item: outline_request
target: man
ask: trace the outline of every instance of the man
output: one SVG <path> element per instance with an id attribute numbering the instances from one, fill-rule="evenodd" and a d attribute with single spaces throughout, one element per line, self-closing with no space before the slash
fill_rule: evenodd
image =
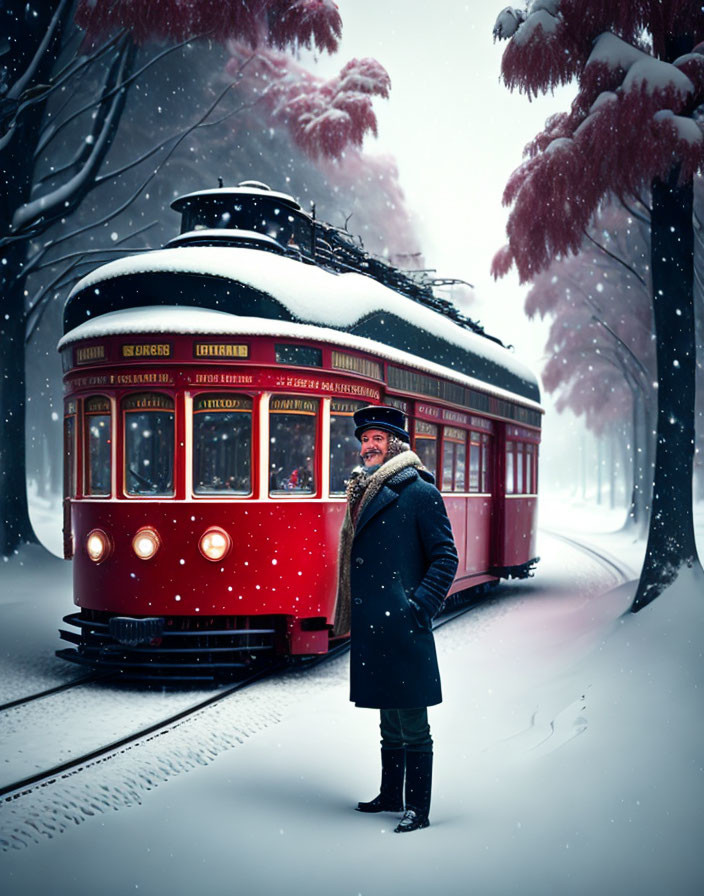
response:
<path id="1" fill-rule="evenodd" d="M 433 484 L 434 479 L 410 448 L 403 413 L 394 407 L 368 406 L 354 413 L 355 435 L 360 441 L 363 466 L 353 470 L 347 489 L 348 506 L 341 533 L 339 579 L 334 629 L 335 634 L 351 633 L 350 698 L 358 707 L 380 708 L 382 778 L 379 796 L 369 802 L 360 802 L 357 807 L 360 812 L 404 811 L 403 788 L 405 775 L 405 812 L 395 832 L 408 832 L 428 826 L 432 778 L 433 744 L 428 723 L 427 707 L 442 702 L 440 682 L 431 620 L 440 608 L 453 581 L 458 561 L 450 525 L 441 495 Z"/>

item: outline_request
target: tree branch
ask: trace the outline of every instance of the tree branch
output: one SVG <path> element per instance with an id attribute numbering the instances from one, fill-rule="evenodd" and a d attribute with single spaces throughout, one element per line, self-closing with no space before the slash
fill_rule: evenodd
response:
<path id="1" fill-rule="evenodd" d="M 128 87 L 147 70 L 167 56 L 189 44 L 213 32 L 206 33 L 189 38 L 162 51 L 152 58 L 139 69 L 132 73 L 124 83 L 115 87 L 113 93 Z M 39 156 L 64 128 L 73 120 L 87 111 L 111 98 L 111 94 L 108 93 L 96 101 L 90 102 L 73 113 L 51 132 L 49 136 L 38 144 L 35 153 L 35 157 Z"/>
<path id="2" fill-rule="evenodd" d="M 636 277 L 643 287 L 647 288 L 646 282 L 637 271 L 621 258 L 608 250 L 589 234 L 585 227 L 583 232 L 587 239 L 598 249 L 616 262 L 621 265 L 635 277 Z"/>

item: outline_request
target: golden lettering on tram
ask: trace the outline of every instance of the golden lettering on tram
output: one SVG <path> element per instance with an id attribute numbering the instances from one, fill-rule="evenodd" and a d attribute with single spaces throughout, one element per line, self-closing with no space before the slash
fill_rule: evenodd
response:
<path id="1" fill-rule="evenodd" d="M 130 396 L 124 399 L 122 407 L 126 410 L 133 410 L 154 409 L 171 411 L 174 407 L 174 400 L 168 396 L 157 394 L 146 394 L 142 395 Z"/>
<path id="2" fill-rule="evenodd" d="M 172 381 L 170 375 L 165 373 L 141 373 L 139 374 L 119 374 L 111 375 L 110 382 L 115 384 L 122 385 L 158 384 L 169 385 Z"/>
<path id="3" fill-rule="evenodd" d="M 211 358 L 215 357 L 226 358 L 242 358 L 247 359 L 249 356 L 249 346 L 246 344 L 210 343 L 196 342 L 194 346 L 194 357 L 199 358 Z"/>
<path id="4" fill-rule="evenodd" d="M 123 358 L 134 358 L 171 357 L 172 351 L 172 347 L 170 343 L 156 343 L 152 344 L 123 344 L 121 347 L 121 353 Z"/>
<path id="5" fill-rule="evenodd" d="M 74 388 L 82 388 L 90 386 L 100 386 L 105 385 L 112 381 L 113 378 L 108 379 L 108 377 L 103 375 L 104 376 L 89 376 L 72 378 L 69 383 L 65 384 L 67 389 Z"/>
<path id="6" fill-rule="evenodd" d="M 467 424 L 467 415 L 457 412 L 449 410 L 443 410 L 442 414 L 443 420 L 460 423 Z"/>
<path id="7" fill-rule="evenodd" d="M 75 365 L 80 365 L 89 363 L 93 361 L 105 359 L 105 346 L 101 344 L 100 345 L 77 347 L 74 352 Z"/>
<path id="8" fill-rule="evenodd" d="M 245 385 L 254 383 L 254 376 L 250 374 L 208 373 L 196 373 L 194 377 L 193 382 L 198 385 L 206 384 L 207 385 Z"/>
<path id="9" fill-rule="evenodd" d="M 270 410 L 276 412 L 295 412 L 312 414 L 316 412 L 318 404 L 317 400 L 310 400 L 295 398 L 272 398 L 270 404 Z"/>
<path id="10" fill-rule="evenodd" d="M 252 409 L 252 398 L 219 396 L 217 397 L 202 397 L 196 398 L 194 405 L 196 411 L 246 410 L 248 411 Z"/>

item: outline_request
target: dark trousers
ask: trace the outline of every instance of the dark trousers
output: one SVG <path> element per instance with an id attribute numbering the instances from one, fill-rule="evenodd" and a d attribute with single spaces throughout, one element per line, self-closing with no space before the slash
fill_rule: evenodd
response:
<path id="1" fill-rule="evenodd" d="M 433 743 L 428 722 L 427 707 L 408 709 L 380 709 L 381 750 L 400 749 L 404 748 L 408 751 L 422 753 L 433 753 Z"/>

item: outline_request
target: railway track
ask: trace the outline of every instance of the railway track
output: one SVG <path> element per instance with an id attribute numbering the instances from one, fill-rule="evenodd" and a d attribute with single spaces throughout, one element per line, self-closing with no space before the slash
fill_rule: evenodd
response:
<path id="1" fill-rule="evenodd" d="M 230 685 L 221 688 L 216 692 L 158 720 L 100 746 L 6 784 L 0 784 L 0 799 L 4 804 L 19 799 L 37 788 L 46 786 L 59 779 L 68 777 L 99 762 L 105 761 L 127 747 L 163 734 L 181 723 L 188 718 L 224 700 L 255 683 L 278 674 L 286 668 L 308 669 L 330 661 L 349 650 L 349 641 L 338 646 L 327 654 L 299 663 L 294 667 L 284 661 L 272 668 L 268 667 Z M 577 540 L 549 530 L 543 530 L 549 535 L 592 557 L 609 570 L 619 585 L 633 578 L 632 571 L 604 553 Z M 111 678 L 119 682 L 119 676 L 96 673 L 1 705 L 0 712 L 9 711 L 78 687 Z M 433 628 L 437 629 L 481 605 L 475 594 L 464 604 L 457 605 L 433 621 Z"/>
<path id="2" fill-rule="evenodd" d="M 285 669 L 306 670 L 330 661 L 349 650 L 349 642 L 345 642 L 324 655 L 303 661 L 293 666 L 283 661 L 274 668 L 269 667 L 223 688 L 203 699 L 101 746 L 8 783 L 0 785 L 0 799 L 4 804 L 19 799 L 39 787 L 44 787 L 56 781 L 70 776 L 99 762 L 107 760 L 127 747 L 163 734 L 197 713 L 224 700 L 255 683 L 279 674 Z M 2 705 L 0 711 L 4 712 L 69 690 L 76 687 L 111 678 L 119 682 L 119 677 L 97 673 Z M 437 629 L 476 607 L 478 603 L 474 602 L 453 609 L 434 620 L 433 628 Z"/>
<path id="3" fill-rule="evenodd" d="M 109 677 L 103 673 L 96 672 L 35 693 L 11 700 L 4 703 L 0 704 L 0 713 L 13 708 L 31 703 L 38 700 L 87 684 Z"/>
<path id="4" fill-rule="evenodd" d="M 579 550 L 598 561 L 612 573 L 616 576 L 616 584 L 620 585 L 632 580 L 636 577 L 636 573 L 631 569 L 603 551 L 583 542 L 552 530 L 541 527 L 541 531 L 550 536 Z"/>

